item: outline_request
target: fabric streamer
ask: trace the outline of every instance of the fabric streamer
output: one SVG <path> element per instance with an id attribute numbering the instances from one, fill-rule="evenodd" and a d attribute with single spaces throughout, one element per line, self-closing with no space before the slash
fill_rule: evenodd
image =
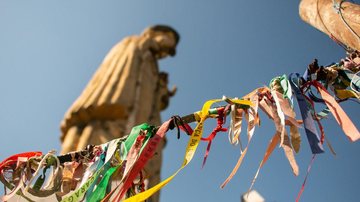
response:
<path id="1" fill-rule="evenodd" d="M 296 202 L 298 202 L 299 201 L 302 194 L 305 188 L 306 183 L 311 170 L 311 168 L 314 162 L 316 155 L 317 154 L 313 154 L 311 161 L 308 166 L 307 172 L 304 180 L 300 190 L 296 199 Z"/>
<path id="2" fill-rule="evenodd" d="M 279 98 L 277 96 L 276 91 L 272 90 L 271 89 L 271 94 L 275 104 L 276 108 L 274 115 L 273 113 L 274 117 L 277 117 L 278 117 L 280 121 L 278 122 L 276 122 L 277 130 L 279 130 L 281 138 L 280 142 L 280 146 L 282 146 L 284 144 L 285 136 L 285 114 L 284 114 L 280 105 Z M 275 112 L 278 115 L 276 116 L 275 116 Z"/>
<path id="3" fill-rule="evenodd" d="M 254 177 L 248 190 L 249 193 L 250 191 L 254 185 L 257 178 L 259 174 L 260 170 L 264 165 L 267 161 L 272 153 L 276 147 L 277 143 L 278 145 L 280 141 L 280 136 L 277 132 L 273 137 L 269 143 L 268 147 L 264 156 L 258 168 Z"/>
<path id="4" fill-rule="evenodd" d="M 269 107 L 271 111 L 271 115 L 275 125 L 276 130 L 276 134 L 280 136 L 280 147 L 283 148 L 285 155 L 287 158 L 289 162 L 293 172 L 295 176 L 297 176 L 299 172 L 298 166 L 295 159 L 289 140 L 288 135 L 285 129 L 283 129 L 283 128 L 280 117 L 279 116 L 277 112 L 275 112 L 279 109 L 270 101 L 271 100 L 265 99 L 265 102 Z M 281 145 L 281 138 L 283 138 L 283 142 Z"/>
<path id="5" fill-rule="evenodd" d="M 144 146 L 137 161 L 134 164 L 129 171 L 129 175 L 124 182 L 124 184 L 116 198 L 120 200 L 120 199 L 124 198 L 123 197 L 135 178 L 143 168 L 148 160 L 154 155 L 156 148 L 158 144 L 165 135 L 169 127 L 169 125 L 172 120 L 170 119 L 162 125 L 156 133 L 155 136 L 149 139 L 150 142 L 144 145 Z"/>
<path id="6" fill-rule="evenodd" d="M 220 187 L 224 188 L 236 174 L 242 164 L 250 145 L 253 141 L 256 125 L 260 126 L 259 109 L 265 113 L 274 124 L 275 130 L 269 142 L 251 183 L 248 192 L 253 188 L 262 168 L 269 159 L 278 144 L 283 151 L 295 177 L 300 173 L 295 157 L 295 153 L 300 153 L 301 138 L 299 127 L 304 126 L 307 139 L 313 155 L 304 180 L 296 200 L 299 201 L 303 192 L 316 155 L 324 152 L 323 143 L 326 141 L 331 153 L 336 154 L 325 134 L 322 122 L 331 113 L 350 141 L 354 142 L 360 139 L 360 133 L 349 117 L 341 107 L 339 103 L 351 100 L 359 102 L 360 79 L 359 74 L 359 66 L 360 56 L 360 52 L 356 52 L 339 63 L 334 63 L 326 67 L 319 66 L 316 59 L 306 70 L 304 76 L 297 73 L 279 76 L 271 80 L 269 87 L 264 86 L 256 89 L 239 99 L 232 99 L 225 96 L 221 99 L 217 99 L 206 101 L 201 110 L 183 117 L 173 116 L 159 127 L 153 126 L 146 123 L 135 126 L 127 136 L 99 145 L 89 145 L 84 150 L 71 152 L 60 156 L 55 156 L 55 151 L 51 151 L 44 155 L 39 151 L 22 153 L 11 156 L 0 162 L 0 181 L 5 185 L 5 195 L 1 197 L 2 202 L 11 200 L 16 194 L 30 202 L 35 201 L 32 197 L 44 198 L 50 196 L 55 196 L 59 202 L 71 202 L 84 201 L 95 202 L 122 201 L 131 202 L 144 201 L 169 183 L 182 170 L 191 162 L 201 141 L 207 142 L 207 146 L 202 165 L 204 167 L 210 151 L 211 146 L 218 132 L 227 132 L 226 117 L 230 114 L 230 123 L 228 127 L 228 138 L 231 145 L 240 147 L 240 155 L 233 169 Z M 145 190 L 144 180 L 148 177 L 144 169 L 146 164 L 154 155 L 157 147 L 168 131 L 176 128 L 179 139 L 181 130 L 188 134 L 189 138 L 181 166 L 175 173 L 150 189 Z M 208 137 L 202 138 L 205 121 L 210 118 L 217 119 L 217 124 Z M 247 123 L 247 145 L 242 146 L 241 135 L 243 122 Z M 297 120 L 293 102 L 293 98 L 297 100 L 302 120 Z M 211 109 L 212 104 L 224 101 L 227 105 Z M 194 130 L 187 124 L 196 121 L 197 125 Z M 326 106 L 320 111 L 315 111 L 318 105 Z"/>
<path id="7" fill-rule="evenodd" d="M 242 152 L 243 148 L 242 150 L 242 144 L 240 139 L 240 135 L 241 131 L 243 114 L 243 109 L 239 108 L 235 105 L 231 105 L 231 109 L 230 114 L 231 116 L 229 134 L 229 142 L 234 145 L 240 144 L 240 148 Z"/>
<path id="8" fill-rule="evenodd" d="M 224 188 L 233 177 L 234 176 L 241 165 L 244 158 L 248 150 L 253 134 L 254 130 L 253 131 L 254 124 L 248 121 L 248 143 L 246 147 L 242 152 L 235 166 L 229 175 L 226 179 L 220 186 L 220 188 Z M 257 93 L 262 89 L 257 89 L 255 90 L 246 96 L 243 97 L 251 100 L 251 103 L 256 103 L 254 109 L 252 106 L 248 106 L 252 109 L 253 114 L 254 112 L 255 114 L 251 116 L 257 116 L 258 98 Z M 245 113 L 249 113 L 248 109 Z"/>
<path id="9" fill-rule="evenodd" d="M 307 137 L 311 149 L 313 154 L 322 153 L 324 152 L 324 150 L 320 140 L 320 138 L 316 129 L 314 121 L 312 117 L 311 110 L 311 109 L 299 87 L 301 78 L 298 73 L 294 74 L 293 72 L 289 77 L 290 82 L 296 98 L 298 103 L 301 114 L 303 119 L 303 123 Z"/>
<path id="10" fill-rule="evenodd" d="M 209 136 L 205 138 L 201 138 L 202 141 L 207 141 L 208 143 L 204 157 L 202 165 L 202 169 L 205 166 L 208 155 L 210 151 L 211 145 L 213 140 L 219 131 L 220 132 L 226 132 L 227 130 L 227 128 L 223 128 L 223 124 L 225 123 L 225 119 L 226 115 L 225 116 L 226 110 L 224 109 L 220 109 L 222 110 L 218 110 L 217 125 Z"/>
<path id="11" fill-rule="evenodd" d="M 42 152 L 38 151 L 34 151 L 36 152 L 28 152 L 16 154 L 7 158 L 0 163 L 0 173 L 3 174 L 5 169 L 11 167 L 15 167 L 19 169 L 22 167 L 24 167 L 27 160 L 35 157 L 39 157 L 42 156 Z M 8 188 L 12 189 L 10 193 L 3 196 L 1 198 L 2 201 L 6 201 L 13 197 L 16 193 L 17 194 L 27 199 L 22 193 L 23 192 L 17 192 L 24 186 L 22 182 L 22 181 L 26 181 L 26 177 L 24 173 L 23 172 L 19 178 L 19 182 L 14 189 L 14 186 L 8 187 Z M 5 185 L 5 181 L 3 175 L 2 177 L 1 175 L 0 179 Z"/>
<path id="12" fill-rule="evenodd" d="M 214 103 L 222 101 L 218 99 L 219 100 L 210 100 L 205 103 L 201 111 L 200 117 L 200 121 L 195 128 L 188 142 L 185 154 L 184 160 L 181 167 L 171 176 L 148 190 L 139 194 L 125 200 L 125 202 L 132 202 L 143 201 L 145 200 L 165 186 L 187 165 L 189 164 L 192 159 L 194 155 L 201 138 L 203 131 L 203 125 L 208 116 L 210 106 Z"/>
<path id="13" fill-rule="evenodd" d="M 200 114 L 200 120 L 189 139 L 186 150 L 184 160 L 181 167 L 171 176 L 166 179 L 155 186 L 146 191 L 125 200 L 125 202 L 139 201 L 143 201 L 150 197 L 151 195 L 159 190 L 163 187 L 167 185 L 182 169 L 188 165 L 192 159 L 194 155 L 201 138 L 203 131 L 203 125 L 209 114 L 209 110 L 212 104 L 222 101 L 221 99 L 216 99 L 214 100 L 210 100 L 208 101 L 204 104 Z M 242 105 L 251 105 L 251 101 L 241 100 L 232 100 L 232 101 Z"/>
<path id="14" fill-rule="evenodd" d="M 360 139 L 360 133 L 347 115 L 340 106 L 335 100 L 318 81 L 313 81 L 313 84 L 317 89 L 321 95 L 325 102 L 328 107 L 338 123 L 341 127 L 344 132 L 347 136 L 352 142 L 356 141 Z"/>
<path id="15" fill-rule="evenodd" d="M 72 195 L 67 196 L 61 200 L 61 202 L 78 201 L 80 201 L 86 192 L 91 188 L 93 184 L 99 176 L 103 171 L 103 169 L 107 164 L 110 160 L 109 156 L 108 158 L 106 158 L 107 161 L 104 160 L 104 163 L 99 163 L 98 166 L 99 167 L 96 172 L 92 174 L 90 178 L 80 187 L 71 194 Z M 108 155 L 113 156 L 116 151 L 113 147 L 118 144 L 114 144 L 110 142 L 114 142 L 116 143 L 120 141 L 119 139 L 114 139 L 116 140 L 112 140 L 112 141 L 102 145 L 104 147 L 108 146 L 107 149 L 109 152 L 105 155 Z M 104 159 L 104 155 L 103 154 L 100 158 L 100 159 Z M 112 147 L 109 147 L 110 144 Z M 87 196 L 90 197 L 90 195 Z"/>

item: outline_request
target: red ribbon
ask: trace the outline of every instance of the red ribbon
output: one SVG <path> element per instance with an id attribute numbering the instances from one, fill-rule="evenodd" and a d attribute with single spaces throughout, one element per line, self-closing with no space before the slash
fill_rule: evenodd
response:
<path id="1" fill-rule="evenodd" d="M 141 171 L 144 167 L 148 160 L 151 159 L 154 154 L 159 142 L 162 140 L 166 133 L 169 129 L 169 126 L 172 121 L 172 119 L 169 120 L 163 123 L 156 133 L 149 141 L 145 146 L 139 157 L 129 172 L 129 176 L 128 177 L 124 183 L 115 199 L 119 199 L 119 200 L 123 198 L 127 190 L 130 188 L 133 181 L 136 177 Z"/>
<path id="2" fill-rule="evenodd" d="M 311 168 L 314 162 L 316 155 L 317 154 L 313 154 L 311 161 L 308 166 L 307 172 L 304 180 L 300 190 L 296 199 L 296 202 L 299 202 L 301 196 L 305 188 L 306 183 L 311 170 Z"/>
<path id="3" fill-rule="evenodd" d="M 37 156 L 41 156 L 42 154 L 42 152 L 38 151 L 34 152 L 28 152 L 16 154 L 14 155 L 9 157 L 0 163 L 0 173 L 5 167 L 12 166 L 14 163 L 15 165 L 18 161 L 18 158 L 29 158 Z"/>
<path id="4" fill-rule="evenodd" d="M 204 167 L 211 147 L 212 141 L 214 139 L 218 132 L 225 132 L 229 129 L 225 128 L 223 128 L 223 124 L 225 123 L 225 119 L 224 119 L 226 115 L 225 116 L 224 110 L 225 112 L 224 108 L 219 108 L 218 111 L 217 126 L 213 130 L 209 136 L 205 138 L 201 138 L 202 141 L 207 141 L 208 143 L 206 151 L 204 157 L 202 165 L 202 169 Z"/>

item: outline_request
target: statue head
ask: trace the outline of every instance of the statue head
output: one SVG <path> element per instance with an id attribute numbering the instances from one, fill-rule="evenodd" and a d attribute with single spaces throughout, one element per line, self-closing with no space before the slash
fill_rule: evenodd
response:
<path id="1" fill-rule="evenodd" d="M 165 25 L 156 25 L 148 28 L 144 31 L 142 35 L 152 38 L 157 44 L 159 48 L 159 50 L 154 51 L 156 57 L 159 58 L 163 58 L 169 56 L 174 56 L 176 53 L 176 46 L 180 40 L 180 36 L 177 31 L 170 27 Z"/>

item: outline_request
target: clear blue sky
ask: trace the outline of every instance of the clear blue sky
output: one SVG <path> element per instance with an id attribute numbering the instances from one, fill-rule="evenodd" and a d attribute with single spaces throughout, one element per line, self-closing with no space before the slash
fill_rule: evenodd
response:
<path id="1" fill-rule="evenodd" d="M 0 159 L 22 152 L 38 150 L 46 152 L 52 149 L 59 151 L 59 124 L 66 110 L 80 93 L 110 48 L 125 36 L 141 33 L 145 27 L 158 23 L 171 25 L 180 32 L 181 38 L 176 57 L 167 59 L 160 63 L 160 69 L 169 72 L 171 85 L 178 85 L 178 93 L 171 101 L 171 105 L 162 115 L 164 120 L 175 114 L 185 115 L 200 109 L 206 100 L 224 96 L 241 97 L 256 88 L 267 84 L 274 76 L 296 72 L 302 73 L 310 62 L 316 57 L 323 66 L 336 61 L 345 56 L 345 52 L 325 35 L 301 21 L 298 15 L 298 1 L 282 1 L 278 0 L 266 1 L 168 1 L 162 0 L 140 1 L 12 1 L 0 1 Z M 227 134 L 219 134 L 214 142 L 205 168 L 201 171 L 201 163 L 206 144 L 200 145 L 193 161 L 166 187 L 162 190 L 161 196 L 162 202 L 199 201 L 240 201 L 240 195 L 247 190 L 265 151 L 268 143 L 275 130 L 271 121 L 261 113 L 262 121 L 261 127 L 256 129 L 253 141 L 247 156 L 237 174 L 224 190 L 218 187 L 231 171 L 239 156 L 239 148 L 231 146 L 227 140 Z M 333 157 L 325 145 L 327 152 L 316 159 L 301 201 L 359 201 L 358 194 L 360 183 L 360 142 L 350 143 L 338 126 L 333 117 L 324 121 L 325 133 L 339 155 Z M 294 177 L 282 150 L 277 148 L 261 172 L 255 187 L 269 202 L 283 202 L 294 201 L 301 186 L 311 155 L 302 129 L 303 140 L 301 150 L 297 156 L 300 172 L 299 177 Z M 168 143 L 164 153 L 162 177 L 170 176 L 181 164 L 188 137 L 182 137 L 180 141 L 176 139 L 175 131 L 168 134 Z M 360 126 L 359 105 L 355 103 L 345 103 L 344 108 L 356 125 Z M 204 136 L 209 133 L 215 125 L 215 121 L 208 121 Z"/>

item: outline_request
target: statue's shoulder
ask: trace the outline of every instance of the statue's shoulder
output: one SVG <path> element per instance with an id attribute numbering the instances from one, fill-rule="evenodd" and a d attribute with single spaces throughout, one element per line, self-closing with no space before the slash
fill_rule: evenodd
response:
<path id="1" fill-rule="evenodd" d="M 139 42 L 140 41 L 138 36 L 130 36 L 123 38 L 123 39 L 113 46 L 104 59 L 104 61 L 111 60 L 114 58 L 119 58 L 117 57 L 124 56 L 130 54 L 136 54 L 138 52 Z"/>
<path id="2" fill-rule="evenodd" d="M 131 35 L 133 36 L 128 36 L 124 38 L 119 42 L 122 43 L 126 44 L 130 43 L 138 43 L 138 41 L 139 41 L 141 37 L 140 37 L 136 35 Z"/>
<path id="3" fill-rule="evenodd" d="M 139 44 L 140 38 L 139 36 L 129 36 L 127 37 L 126 37 L 119 41 L 114 47 L 115 48 L 126 47 L 133 46 L 137 46 L 138 42 Z"/>

